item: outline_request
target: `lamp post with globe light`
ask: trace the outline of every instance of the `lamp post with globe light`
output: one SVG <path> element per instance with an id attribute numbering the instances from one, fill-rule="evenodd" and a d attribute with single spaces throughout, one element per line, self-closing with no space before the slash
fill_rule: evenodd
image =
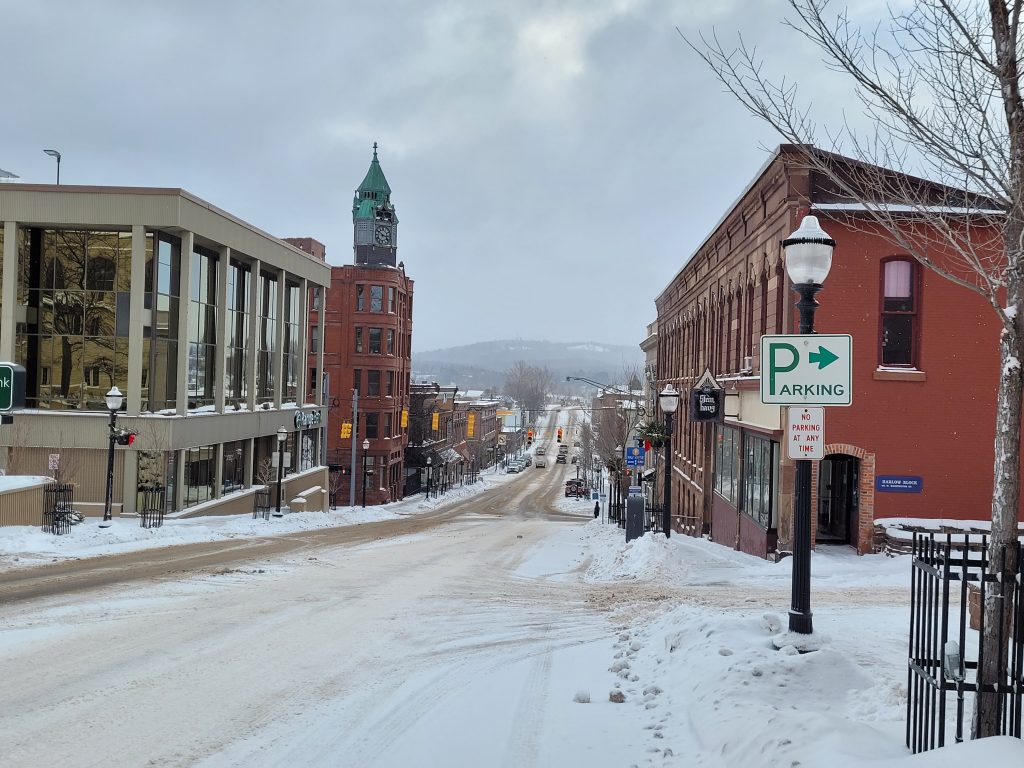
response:
<path id="1" fill-rule="evenodd" d="M 362 441 L 362 452 L 363 450 L 361 465 L 363 471 L 361 481 L 362 488 L 361 503 L 362 508 L 365 508 L 366 504 L 366 494 L 367 476 L 368 472 L 366 468 L 366 454 L 371 444 L 367 438 Z"/>
<path id="2" fill-rule="evenodd" d="M 798 229 L 782 242 L 785 255 L 786 269 L 794 290 L 801 299 L 795 304 L 799 312 L 799 334 L 813 334 L 815 311 L 819 305 L 815 298 L 830 270 L 835 242 L 821 227 L 816 216 L 804 216 Z M 811 459 L 796 459 L 795 467 L 792 597 L 789 618 L 789 631 L 810 635 L 813 631 L 812 614 L 810 606 L 811 512 Z"/>
<path id="3" fill-rule="evenodd" d="M 278 451 L 278 467 L 277 486 L 276 513 L 277 517 L 281 515 L 282 499 L 282 485 L 284 461 L 284 448 L 288 433 L 285 427 L 281 426 L 277 431 Z"/>
<path id="4" fill-rule="evenodd" d="M 125 398 L 116 385 L 112 387 L 105 396 L 105 400 L 110 416 L 108 434 L 108 450 L 107 473 L 105 494 L 104 513 L 100 527 L 109 527 L 112 520 L 112 492 L 114 468 L 114 448 L 116 437 L 116 418 Z"/>
<path id="5" fill-rule="evenodd" d="M 671 441 L 673 429 L 673 418 L 679 404 L 680 393 L 671 384 L 667 384 L 659 395 L 659 404 L 665 416 L 666 422 L 666 434 L 664 446 L 664 495 L 663 528 L 666 538 L 670 538 L 671 530 Z"/>

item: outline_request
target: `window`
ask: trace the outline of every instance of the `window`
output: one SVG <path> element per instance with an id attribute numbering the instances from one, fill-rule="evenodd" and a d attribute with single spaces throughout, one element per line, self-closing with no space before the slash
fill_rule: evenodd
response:
<path id="1" fill-rule="evenodd" d="M 392 414 L 389 412 L 384 414 L 384 437 L 390 437 L 392 433 Z"/>
<path id="2" fill-rule="evenodd" d="M 362 369 L 354 369 L 353 376 L 353 388 L 356 393 L 361 393 Z"/>
<path id="3" fill-rule="evenodd" d="M 747 434 L 744 438 L 744 481 L 743 512 L 765 529 L 772 529 L 776 527 L 779 450 L 779 444 L 764 438 Z"/>
<path id="4" fill-rule="evenodd" d="M 382 349 L 381 344 L 382 332 L 380 328 L 369 328 L 369 352 L 372 354 L 381 354 Z"/>
<path id="5" fill-rule="evenodd" d="M 356 310 L 359 311 L 365 311 L 365 286 L 360 284 L 356 286 L 357 295 Z"/>
<path id="6" fill-rule="evenodd" d="M 394 386 L 395 372 L 391 370 L 387 371 L 386 385 L 386 389 L 385 394 L 389 396 L 394 396 Z"/>
<path id="7" fill-rule="evenodd" d="M 377 285 L 371 286 L 370 305 L 370 312 L 383 312 L 383 286 Z"/>
<path id="8" fill-rule="evenodd" d="M 363 346 L 363 327 L 355 327 L 355 353 L 361 353 L 364 351 Z"/>
<path id="9" fill-rule="evenodd" d="M 396 310 L 396 289 L 392 286 L 388 286 L 388 313 L 394 314 Z"/>
<path id="10" fill-rule="evenodd" d="M 880 333 L 880 361 L 881 365 L 912 367 L 916 365 L 916 342 L 918 303 L 918 276 L 917 264 L 909 259 L 901 258 L 882 262 L 882 299 Z"/>
<path id="11" fill-rule="evenodd" d="M 395 333 L 394 329 L 387 329 L 386 346 L 386 354 L 390 355 L 394 355 L 395 351 Z"/>
<path id="12" fill-rule="evenodd" d="M 377 370 L 369 370 L 367 373 L 367 396 L 380 396 L 380 391 L 381 371 Z"/>
<path id="13" fill-rule="evenodd" d="M 312 307 L 315 311 L 320 308 L 321 295 L 321 291 L 320 287 L 315 287 L 313 290 L 313 297 Z"/>
<path id="14" fill-rule="evenodd" d="M 367 413 L 365 416 L 365 438 L 372 439 L 378 438 L 379 424 L 379 415 L 376 413 Z"/>
<path id="15" fill-rule="evenodd" d="M 740 437 L 737 429 L 729 427 L 721 427 L 718 431 L 715 455 L 715 491 L 726 500 L 735 506 L 738 500 L 737 486 L 739 481 L 739 459 Z"/>
<path id="16" fill-rule="evenodd" d="M 317 353 L 319 346 L 319 328 L 316 324 L 310 327 L 310 332 L 309 336 L 310 340 L 310 353 L 313 354 Z"/>

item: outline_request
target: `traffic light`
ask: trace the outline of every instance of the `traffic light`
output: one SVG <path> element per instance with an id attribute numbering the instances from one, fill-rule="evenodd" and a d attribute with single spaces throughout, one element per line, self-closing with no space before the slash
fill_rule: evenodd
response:
<path id="1" fill-rule="evenodd" d="M 352 426 L 351 422 L 343 422 L 341 426 L 340 435 L 341 439 L 351 438 L 352 432 Z"/>
<path id="2" fill-rule="evenodd" d="M 121 445 L 132 446 L 136 439 L 137 433 L 125 430 L 120 430 L 115 437 L 117 444 Z"/>
<path id="3" fill-rule="evenodd" d="M 562 442 L 562 438 L 563 434 L 562 429 L 560 426 L 557 431 L 557 442 L 560 443 Z"/>
<path id="4" fill-rule="evenodd" d="M 534 435 L 533 429 L 529 429 L 527 433 L 527 444 L 529 447 L 532 443 Z"/>

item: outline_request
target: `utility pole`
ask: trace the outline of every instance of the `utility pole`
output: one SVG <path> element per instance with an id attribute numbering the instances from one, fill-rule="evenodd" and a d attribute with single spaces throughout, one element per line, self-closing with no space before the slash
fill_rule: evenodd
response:
<path id="1" fill-rule="evenodd" d="M 352 403 L 352 422 L 353 426 L 351 436 L 351 454 L 350 477 L 350 508 L 355 506 L 356 459 L 356 443 L 358 428 L 358 390 L 353 388 Z"/>

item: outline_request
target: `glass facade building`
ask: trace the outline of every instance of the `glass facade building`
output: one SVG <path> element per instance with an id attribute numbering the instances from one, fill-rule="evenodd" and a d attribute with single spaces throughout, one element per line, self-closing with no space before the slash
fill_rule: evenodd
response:
<path id="1" fill-rule="evenodd" d="M 228 503 L 267 479 L 266 465 L 276 449 L 276 430 L 284 425 L 299 450 L 293 451 L 288 473 L 315 472 L 321 463 L 325 414 L 307 384 L 323 366 L 319 337 L 315 347 L 307 336 L 306 297 L 329 286 L 331 270 L 325 263 L 180 190 L 6 185 L 0 191 L 0 360 L 14 361 L 26 369 L 26 408 L 11 425 L 0 426 L 0 445 L 18 449 L 1 452 L 11 473 L 47 475 L 49 456 L 60 455 L 64 478 L 77 484 L 75 503 L 91 514 L 103 502 L 108 434 L 105 394 L 115 385 L 125 396 L 117 425 L 138 433 L 134 447 L 116 449 L 114 512 L 131 513 L 158 497 L 167 510 Z"/>

